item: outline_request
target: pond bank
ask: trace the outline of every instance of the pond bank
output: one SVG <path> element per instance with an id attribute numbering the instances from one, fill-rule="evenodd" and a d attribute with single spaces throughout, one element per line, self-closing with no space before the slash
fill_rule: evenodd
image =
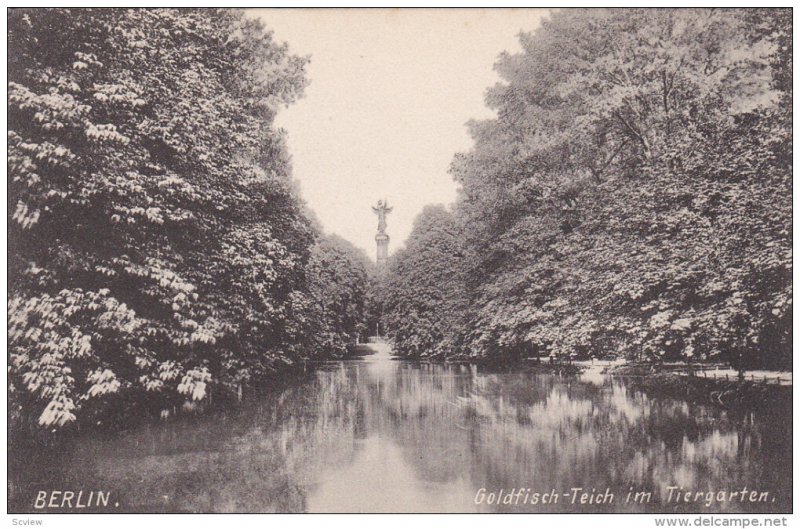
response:
<path id="1" fill-rule="evenodd" d="M 631 386 L 648 391 L 648 393 L 692 400 L 726 408 L 739 407 L 764 410 L 777 409 L 791 409 L 792 401 L 792 372 L 747 371 L 741 380 L 735 371 L 725 366 L 715 365 L 688 365 L 684 363 L 676 363 L 659 365 L 640 363 L 612 362 L 605 366 L 595 361 L 595 365 L 585 365 L 586 369 L 617 377 L 624 377 L 631 380 Z"/>
<path id="2" fill-rule="evenodd" d="M 631 377 L 631 385 L 647 391 L 651 394 L 660 394 L 677 398 L 689 399 L 726 408 L 742 408 L 764 410 L 790 410 L 792 405 L 792 386 L 758 382 L 705 378 L 694 376 L 686 376 L 669 373 L 657 373 L 649 376 L 639 377 Z"/>
<path id="3" fill-rule="evenodd" d="M 613 361 L 605 364 L 602 372 L 610 374 L 642 375 L 663 374 L 667 373 L 682 376 L 690 376 L 727 381 L 739 381 L 739 375 L 735 369 L 723 364 L 690 364 L 679 362 L 657 364 L 647 363 L 631 363 L 623 361 Z M 791 386 L 793 381 L 793 375 L 791 371 L 756 370 L 746 370 L 744 374 L 743 381 Z M 589 362 L 580 362 L 581 365 L 589 365 Z M 602 365 L 598 361 L 596 365 Z"/>
<path id="4" fill-rule="evenodd" d="M 530 363 L 532 369 L 565 374 L 579 373 L 583 375 L 607 375 L 629 379 L 631 386 L 646 391 L 650 394 L 680 398 L 727 408 L 743 408 L 764 410 L 777 409 L 792 409 L 792 373 L 783 371 L 747 371 L 741 380 L 736 371 L 724 365 L 706 364 L 665 363 L 660 365 L 647 363 L 630 363 L 623 360 L 596 360 L 591 361 L 573 361 L 569 363 Z"/>

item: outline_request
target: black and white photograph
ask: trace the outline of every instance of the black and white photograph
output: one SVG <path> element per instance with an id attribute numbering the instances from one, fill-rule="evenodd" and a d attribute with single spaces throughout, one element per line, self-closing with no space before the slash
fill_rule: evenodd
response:
<path id="1" fill-rule="evenodd" d="M 505 514 L 497 522 L 553 527 L 582 517 L 581 527 L 621 518 L 620 527 L 791 526 L 793 507 L 793 10 L 781 5 L 744 7 L 279 8 L 275 7 L 9 7 L 6 12 L 7 54 L 7 276 L 7 525 L 60 526 L 61 514 L 74 524 L 123 521 L 159 527 L 183 525 L 181 514 Z M 254 515 L 241 523 L 278 527 L 274 518 Z M 227 517 L 202 516 L 217 528 Z M 298 517 L 318 525 L 332 517 Z M 391 517 L 407 527 L 414 517 Z"/>

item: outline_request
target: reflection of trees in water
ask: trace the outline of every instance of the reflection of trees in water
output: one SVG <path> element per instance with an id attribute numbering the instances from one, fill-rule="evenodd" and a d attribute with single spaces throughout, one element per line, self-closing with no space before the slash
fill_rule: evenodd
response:
<path id="1" fill-rule="evenodd" d="M 383 377 L 366 387 L 370 420 L 381 431 L 388 422 L 392 436 L 403 446 L 409 462 L 425 480 L 444 481 L 467 477 L 477 487 L 509 488 L 522 486 L 566 491 L 579 486 L 627 491 L 629 486 L 659 493 L 672 484 L 695 490 L 738 490 L 744 485 L 770 490 L 776 478 L 763 475 L 760 470 L 772 455 L 760 449 L 762 437 L 759 427 L 733 422 L 725 411 L 669 399 L 651 399 L 642 393 L 629 391 L 621 380 L 599 385 L 578 383 L 575 379 L 517 374 L 480 374 L 463 366 L 410 365 L 399 368 L 393 377 Z M 739 504 L 723 504 L 720 509 L 740 510 Z M 609 510 L 622 510 L 626 507 L 618 503 Z"/>
<path id="2" fill-rule="evenodd" d="M 354 420 L 359 402 L 355 384 L 344 372 L 323 373 L 306 383 L 290 387 L 231 413 L 182 418 L 172 422 L 152 424 L 119 436 L 108 436 L 102 439 L 80 438 L 60 459 L 64 465 L 53 469 L 57 473 L 44 478 L 53 486 L 48 488 L 111 490 L 122 509 L 132 511 L 197 512 L 295 512 L 305 510 L 307 490 L 323 467 L 350 459 L 353 454 Z M 33 498 L 36 484 L 30 484 L 28 494 L 21 494 L 22 498 Z M 20 505 L 20 509 L 30 509 L 27 501 Z"/>
<path id="3" fill-rule="evenodd" d="M 791 485 L 790 465 L 779 456 L 790 451 L 790 435 L 766 435 L 763 420 L 751 414 L 734 415 L 721 410 L 670 399 L 655 399 L 627 388 L 624 381 L 587 382 L 547 375 L 482 373 L 474 367 L 388 362 L 344 362 L 329 365 L 308 380 L 266 396 L 233 412 L 188 418 L 144 426 L 123 434 L 78 438 L 67 452 L 58 454 L 59 466 L 32 466 L 29 473 L 18 473 L 37 483 L 20 483 L 29 498 L 39 488 L 111 490 L 123 509 L 135 511 L 218 511 L 293 512 L 306 510 L 309 497 L 323 479 L 336 484 L 336 474 L 351 467 L 367 439 L 382 438 L 396 446 L 402 463 L 423 483 L 437 484 L 438 491 L 455 484 L 490 488 L 530 487 L 540 491 L 569 491 L 570 487 L 609 488 L 623 494 L 630 486 L 660 492 L 669 484 L 695 490 L 737 489 L 743 486 L 781 492 Z M 722 504 L 714 509 L 740 509 L 740 504 Z M 608 510 L 623 511 L 627 507 L 618 501 Z M 549 510 L 575 510 L 562 503 Z"/>

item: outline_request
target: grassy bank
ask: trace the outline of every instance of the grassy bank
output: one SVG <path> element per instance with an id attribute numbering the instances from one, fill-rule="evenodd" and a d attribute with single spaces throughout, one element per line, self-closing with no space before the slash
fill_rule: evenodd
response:
<path id="1" fill-rule="evenodd" d="M 634 387 L 644 390 L 651 394 L 691 400 L 728 408 L 745 408 L 749 409 L 790 411 L 792 406 L 792 387 L 759 382 L 707 378 L 670 373 L 655 373 L 644 376 L 628 375 Z"/>
<path id="2" fill-rule="evenodd" d="M 727 408 L 736 408 L 766 410 L 791 410 L 792 402 L 792 386 L 761 380 L 752 380 L 745 376 L 743 380 L 733 376 L 721 378 L 703 376 L 703 365 L 689 366 L 660 365 L 644 363 L 631 363 L 611 366 L 603 371 L 609 375 L 629 378 L 632 386 L 645 391 L 649 394 L 690 400 Z"/>

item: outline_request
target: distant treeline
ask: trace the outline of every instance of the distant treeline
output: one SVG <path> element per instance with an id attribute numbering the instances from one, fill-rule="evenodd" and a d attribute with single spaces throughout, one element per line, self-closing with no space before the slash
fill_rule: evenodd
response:
<path id="1" fill-rule="evenodd" d="M 364 255 L 342 239 L 323 236 L 299 199 L 290 173 L 283 133 L 272 124 L 277 110 L 302 96 L 307 59 L 294 56 L 257 22 L 234 10 L 146 9 L 11 9 L 8 20 L 9 65 L 8 138 L 9 297 L 8 302 L 9 416 L 12 427 L 56 429 L 83 421 L 104 421 L 121 413 L 123 421 L 145 405 L 157 409 L 239 392 L 243 386 L 259 384 L 315 355 L 342 355 L 361 332 L 369 263 Z"/>
<path id="2" fill-rule="evenodd" d="M 792 348 L 792 18 L 790 9 L 572 9 L 554 13 L 538 30 L 520 35 L 523 52 L 502 55 L 495 66 L 503 81 L 489 90 L 485 99 L 497 118 L 470 123 L 475 148 L 454 158 L 450 171 L 463 190 L 453 208 L 430 207 L 419 216 L 406 248 L 393 257 L 382 300 L 384 321 L 399 353 L 409 357 L 512 359 L 538 355 L 617 356 L 643 360 L 718 359 L 740 366 L 789 367 Z"/>

